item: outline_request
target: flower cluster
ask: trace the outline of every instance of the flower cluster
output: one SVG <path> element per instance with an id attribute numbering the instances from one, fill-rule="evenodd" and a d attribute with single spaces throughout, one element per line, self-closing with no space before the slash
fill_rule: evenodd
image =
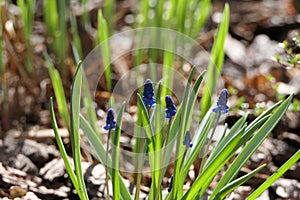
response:
<path id="1" fill-rule="evenodd" d="M 173 117 L 176 113 L 176 107 L 173 101 L 171 96 L 166 96 L 165 100 L 166 104 L 166 111 L 165 109 L 166 114 L 166 118 L 171 119 L 171 117 Z"/>
<path id="2" fill-rule="evenodd" d="M 154 97 L 154 90 L 152 81 L 149 79 L 147 79 L 144 84 L 144 89 L 142 99 L 147 109 L 152 108 L 155 106 L 156 101 Z"/>
<path id="3" fill-rule="evenodd" d="M 106 120 L 106 125 L 104 127 L 105 130 L 110 130 L 115 128 L 116 126 L 116 122 L 114 118 L 114 110 L 110 108 L 108 111 L 107 117 Z"/>
<path id="4" fill-rule="evenodd" d="M 211 110 L 216 113 L 219 112 L 223 111 L 223 115 L 224 114 L 228 112 L 228 108 L 229 108 L 227 105 L 228 97 L 228 93 L 227 89 L 223 89 L 221 92 L 217 102 L 217 106 Z"/>

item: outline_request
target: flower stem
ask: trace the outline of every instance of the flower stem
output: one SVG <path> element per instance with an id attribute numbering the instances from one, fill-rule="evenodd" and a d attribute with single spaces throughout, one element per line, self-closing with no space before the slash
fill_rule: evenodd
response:
<path id="1" fill-rule="evenodd" d="M 106 187 L 107 195 L 106 199 L 109 200 L 110 198 L 109 190 L 108 179 L 108 157 L 109 147 L 110 139 L 111 129 L 109 129 L 107 142 L 106 155 L 105 165 L 106 169 Z"/>
<path id="2" fill-rule="evenodd" d="M 143 155 L 143 151 L 145 144 L 145 140 L 143 137 L 141 140 L 141 144 L 143 145 L 140 145 L 138 160 L 142 162 L 140 162 L 136 163 L 138 164 L 137 168 L 138 172 L 137 171 L 136 185 L 136 189 L 135 200 L 139 200 L 140 189 L 141 181 L 142 176 L 141 169 L 143 163 L 142 161 L 144 160 Z"/>
<path id="3" fill-rule="evenodd" d="M 211 134 L 206 146 L 205 145 L 205 149 L 203 153 L 203 157 L 201 161 L 200 169 L 199 170 L 199 174 L 201 173 L 207 158 L 207 156 L 210 144 L 211 144 L 212 140 L 214 134 L 219 121 L 221 115 L 221 111 L 217 111 L 217 113 L 215 114 L 217 114 L 216 118 Z"/>
<path id="4" fill-rule="evenodd" d="M 167 167 L 164 167 L 166 156 L 166 150 L 163 150 L 162 164 L 162 168 L 160 169 L 159 178 L 158 184 L 160 185 L 160 184 L 162 180 L 162 174 L 164 170 Z M 162 146 L 165 147 L 169 144 L 168 143 L 170 130 L 172 122 L 172 116 L 169 121 L 168 126 L 167 133 L 164 145 Z M 155 198 L 155 200 L 158 200 L 159 192 L 157 192 Z"/>

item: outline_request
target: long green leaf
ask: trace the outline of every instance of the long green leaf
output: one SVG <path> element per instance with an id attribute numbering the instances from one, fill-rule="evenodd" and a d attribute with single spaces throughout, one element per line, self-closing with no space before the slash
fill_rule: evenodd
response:
<path id="1" fill-rule="evenodd" d="M 138 98 L 138 105 L 139 105 L 141 109 L 137 112 L 140 112 L 141 114 L 143 127 L 146 133 L 148 146 L 149 150 L 149 152 L 154 152 L 155 150 L 155 140 L 153 131 L 149 117 L 147 110 L 144 104 L 141 96 L 139 95 L 141 94 L 137 94 Z"/>
<path id="2" fill-rule="evenodd" d="M 181 198 L 181 197 L 183 193 L 183 182 L 180 170 L 180 166 L 183 158 L 184 146 L 183 144 L 182 146 L 183 137 L 187 130 L 187 126 L 186 128 L 185 123 L 187 120 L 188 113 L 187 115 L 189 97 L 190 89 L 193 75 L 195 71 L 195 67 L 193 67 L 189 75 L 187 85 L 184 92 L 183 100 L 181 104 L 181 111 L 180 116 L 179 131 L 177 135 L 176 148 L 176 153 L 175 155 L 177 159 L 175 160 L 173 178 L 173 182 L 172 197 L 173 199 L 177 198 Z"/>
<path id="3" fill-rule="evenodd" d="M 114 13 L 116 4 L 115 0 L 106 0 L 104 4 L 103 13 L 105 19 L 107 19 L 108 25 L 108 31 L 109 35 L 113 34 L 113 30 L 115 23 L 115 18 Z"/>
<path id="4" fill-rule="evenodd" d="M 189 126 L 190 127 L 193 114 L 192 116 L 192 114 L 194 110 L 195 104 L 200 88 L 200 86 L 203 80 L 203 78 L 206 73 L 206 71 L 203 71 L 198 77 L 195 82 L 193 87 L 190 93 L 189 98 L 187 109 L 187 113 L 190 113 L 187 117 L 185 124 L 187 130 Z"/>
<path id="5" fill-rule="evenodd" d="M 216 156 L 214 155 L 220 153 L 222 148 L 224 148 L 225 144 L 229 142 L 234 136 L 235 134 L 243 128 L 244 125 L 245 127 L 245 122 L 247 118 L 248 115 L 246 114 L 240 118 L 234 125 L 230 130 L 228 134 L 220 140 L 218 144 L 214 147 L 214 151 L 209 155 L 212 157 Z M 240 147 L 235 147 L 238 148 Z"/>
<path id="6" fill-rule="evenodd" d="M 99 10 L 98 13 L 98 29 L 97 33 L 98 39 L 100 46 L 102 55 L 104 70 L 105 68 L 105 75 L 107 87 L 108 91 L 111 91 L 112 87 L 111 76 L 112 69 L 111 68 L 111 61 L 110 46 L 108 38 L 109 38 L 109 29 L 107 23 L 102 14 L 101 10 Z"/>
<path id="7" fill-rule="evenodd" d="M 226 142 L 221 145 L 220 148 L 215 148 L 209 157 L 204 166 L 203 171 L 207 170 L 207 168 L 211 166 L 211 163 L 213 163 L 215 159 L 218 159 L 218 157 L 224 157 L 223 152 L 229 144 L 231 144 L 233 140 L 237 137 L 241 137 L 241 134 L 242 136 L 245 130 L 246 126 L 244 123 L 244 125 L 241 129 L 236 132 L 235 133 L 229 140 L 225 140 Z M 233 152 L 235 152 L 237 148 L 235 144 L 231 150 Z"/>
<path id="8" fill-rule="evenodd" d="M 77 191 L 79 190 L 77 179 L 77 178 L 72 168 L 69 159 L 68 161 L 68 156 L 64 147 L 63 141 L 62 140 L 59 134 L 58 129 L 57 122 L 56 122 L 54 110 L 53 105 L 53 100 L 51 96 L 50 101 L 50 113 L 52 126 L 55 134 L 56 141 L 58 145 L 59 150 L 66 167 L 66 169 L 74 186 Z M 81 194 L 78 193 L 79 197 L 82 198 Z"/>
<path id="9" fill-rule="evenodd" d="M 212 127 L 215 120 L 216 115 L 212 115 L 211 112 L 208 112 L 203 119 L 200 124 L 196 132 L 192 141 L 193 145 L 193 146 L 187 154 L 185 163 L 184 164 L 184 174 L 187 174 L 191 166 L 198 155 L 204 144 L 207 139 L 208 134 Z"/>
<path id="10" fill-rule="evenodd" d="M 79 127 L 80 115 L 80 102 L 81 96 L 82 74 L 82 70 L 81 65 L 82 63 L 80 62 L 77 67 L 72 85 L 71 99 L 70 112 L 70 121 L 71 133 L 72 149 L 73 153 L 75 170 L 77 178 L 78 184 L 78 193 L 82 193 L 80 194 L 85 198 L 83 199 L 88 199 L 88 197 L 84 181 L 84 178 L 82 172 L 81 160 L 80 141 Z"/>
<path id="11" fill-rule="evenodd" d="M 204 90 L 201 102 L 201 113 L 202 117 L 204 116 L 211 106 L 212 104 L 211 95 L 214 93 L 217 82 L 219 80 L 223 64 L 224 56 L 224 51 L 225 39 L 228 31 L 229 21 L 229 7 L 226 3 L 224 8 L 223 15 L 223 19 L 220 25 L 219 26 L 217 35 L 212 48 L 210 63 L 209 63 L 207 76 L 206 85 L 205 89 Z"/>
<path id="12" fill-rule="evenodd" d="M 224 199 L 227 194 L 228 194 L 236 188 L 244 183 L 251 178 L 257 173 L 263 169 L 266 165 L 267 164 L 263 164 L 251 172 L 235 180 L 228 184 L 224 187 L 222 189 L 217 195 L 214 199 L 215 200 Z"/>
<path id="13" fill-rule="evenodd" d="M 279 178 L 294 164 L 300 159 L 300 150 L 299 150 L 287 161 L 275 172 L 274 172 L 272 176 L 271 176 L 262 184 L 252 193 L 248 196 L 247 200 L 253 200 L 255 199 L 260 195 L 269 187 Z"/>
<path id="14" fill-rule="evenodd" d="M 125 103 L 123 103 L 120 109 L 117 119 L 117 125 L 112 138 L 113 138 L 113 143 L 114 145 L 112 151 L 112 175 L 113 191 L 113 195 L 114 199 L 120 199 L 120 183 L 119 176 L 120 178 L 119 171 L 119 157 L 120 143 L 120 139 L 122 124 L 122 119 L 125 107 Z"/>
<path id="15" fill-rule="evenodd" d="M 193 14 L 192 25 L 189 31 L 190 31 L 189 35 L 193 38 L 197 38 L 198 34 L 208 17 L 209 17 L 211 9 L 211 0 L 202 0 L 204 1 L 200 1 L 195 7 L 195 8 L 194 12 L 190 12 Z"/>
<path id="16" fill-rule="evenodd" d="M 56 100 L 57 100 L 58 108 L 59 113 L 70 133 L 70 123 L 68 107 L 67 105 L 66 98 L 63 88 L 62 80 L 59 74 L 58 70 L 55 69 L 52 62 L 51 61 L 49 55 L 46 53 L 44 53 L 44 57 L 45 57 L 48 68 L 49 73 L 53 87 L 54 92 Z"/>
<path id="17" fill-rule="evenodd" d="M 142 119 L 142 125 L 146 134 L 147 140 L 148 151 L 150 166 L 152 174 L 152 182 L 149 195 L 151 196 L 156 193 L 159 187 L 158 180 L 159 182 L 159 170 L 154 167 L 158 167 L 157 166 L 155 162 L 156 161 L 155 156 L 156 152 L 155 151 L 155 137 L 154 132 L 152 128 L 152 124 L 151 124 L 147 110 L 140 95 L 141 94 L 137 94 L 138 100 L 138 107 L 141 108 L 137 111 L 139 112 Z"/>

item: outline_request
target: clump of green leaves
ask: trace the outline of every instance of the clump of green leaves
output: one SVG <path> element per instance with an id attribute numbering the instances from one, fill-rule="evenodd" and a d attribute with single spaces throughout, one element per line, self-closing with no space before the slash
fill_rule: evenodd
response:
<path id="1" fill-rule="evenodd" d="M 161 188 L 161 176 L 164 177 L 166 172 L 165 168 L 161 168 L 164 164 L 169 162 L 173 147 L 176 146 L 176 158 L 173 175 L 172 188 L 168 194 L 164 199 L 198 199 L 205 195 L 210 184 L 220 171 L 227 165 L 225 172 L 214 189 L 209 199 L 224 199 L 226 195 L 245 182 L 266 166 L 266 163 L 251 172 L 241 177 L 236 178 L 238 173 L 259 146 L 275 127 L 288 108 L 294 95 L 290 95 L 286 100 L 279 102 L 265 111 L 252 122 L 248 125 L 246 122 L 247 114 L 241 117 L 233 126 L 230 130 L 224 130 L 223 136 L 217 143 L 214 149 L 203 162 L 203 166 L 193 183 L 187 191 L 183 190 L 190 167 L 203 148 L 207 149 L 207 144 L 209 133 L 213 133 L 221 113 L 226 113 L 228 108 L 226 104 L 227 100 L 227 95 L 220 96 L 216 107 L 209 110 L 200 123 L 189 144 L 192 144 L 187 152 L 184 142 L 185 135 L 190 129 L 193 110 L 203 78 L 204 72 L 199 76 L 194 84 L 191 83 L 195 71 L 194 67 L 189 76 L 182 103 L 178 106 L 178 110 L 172 113 L 172 123 L 166 124 L 168 132 L 160 132 L 161 138 L 156 137 L 154 126 L 155 121 L 152 116 L 156 115 L 157 110 L 153 109 L 151 113 L 145 106 L 142 96 L 138 94 L 138 110 L 139 122 L 143 131 L 145 131 L 146 135 L 145 145 L 142 152 L 149 155 L 149 159 L 152 178 L 152 182 L 148 199 L 163 199 L 162 192 L 165 188 Z M 72 90 L 70 115 L 71 137 L 75 170 L 74 172 L 64 150 L 63 144 L 59 134 L 54 115 L 53 104 L 51 99 L 51 116 L 54 130 L 59 147 L 71 179 L 81 199 L 87 199 L 87 195 L 81 168 L 79 126 L 83 130 L 95 152 L 96 158 L 102 163 L 107 163 L 108 168 L 107 172 L 109 177 L 112 181 L 113 187 L 113 196 L 123 199 L 130 200 L 131 196 L 128 189 L 125 186 L 123 179 L 120 175 L 118 167 L 120 146 L 119 141 L 125 104 L 123 103 L 116 121 L 116 131 L 112 132 L 112 138 L 114 145 L 113 156 L 106 158 L 106 152 L 99 135 L 92 129 L 93 125 L 84 116 L 79 113 L 82 82 L 83 75 L 79 64 L 75 74 Z M 255 198 L 265 190 L 287 170 L 300 158 L 300 150 L 289 160 L 259 188 L 249 196 L 250 199 Z M 165 146 L 163 159 L 157 152 L 161 152 L 163 145 Z M 170 109 L 166 108 L 169 112 L 165 115 L 170 117 Z M 163 138 L 168 138 L 167 142 Z"/>
<path id="2" fill-rule="evenodd" d="M 212 109 L 213 101 L 210 94 L 214 91 L 223 65 L 224 53 L 223 49 L 229 21 L 229 8 L 226 4 L 224 11 L 223 20 L 219 27 L 212 53 L 211 60 L 208 69 L 208 76 L 206 88 L 201 103 L 202 121 L 197 121 L 198 127 L 186 140 L 185 135 L 190 132 L 195 106 L 205 73 L 196 76 L 196 67 L 191 69 L 183 95 L 183 99 L 176 107 L 176 113 L 174 108 L 173 101 L 169 101 L 171 97 L 167 97 L 168 103 L 160 102 L 166 95 L 160 83 L 146 94 L 151 94 L 151 99 L 156 97 L 156 107 L 149 106 L 144 100 L 149 95 L 137 93 L 137 119 L 134 130 L 134 137 L 145 133 L 145 138 L 137 138 L 133 150 L 138 156 L 133 159 L 133 165 L 137 163 L 138 172 L 135 187 L 140 188 L 143 169 L 146 154 L 149 158 L 152 182 L 149 190 L 148 199 L 152 200 L 173 199 L 201 199 L 207 192 L 209 186 L 222 169 L 226 171 L 211 192 L 210 199 L 224 199 L 227 195 L 252 177 L 267 165 L 263 164 L 244 176 L 237 178 L 237 174 L 280 120 L 288 108 L 294 96 L 292 95 L 265 110 L 250 124 L 246 124 L 247 114 L 243 115 L 228 131 L 225 125 L 222 136 L 211 153 L 207 152 L 213 134 L 219 121 L 220 115 L 228 111 L 227 101 L 228 95 L 224 92 L 217 102 L 217 106 Z M 88 198 L 81 167 L 79 127 L 81 128 L 94 150 L 95 159 L 107 167 L 107 177 L 112 181 L 113 189 L 113 198 L 129 200 L 133 198 L 139 199 L 139 188 L 132 197 L 119 171 L 119 165 L 120 139 L 123 115 L 125 108 L 125 103 L 122 104 L 117 116 L 115 130 L 111 131 L 111 137 L 112 141 L 108 140 L 107 145 L 112 142 L 112 156 L 108 156 L 108 148 L 106 151 L 95 118 L 95 110 L 87 106 L 92 104 L 91 97 L 86 86 L 86 79 L 79 63 L 74 77 L 72 88 L 70 115 L 66 117 L 67 110 L 59 109 L 60 114 L 69 125 L 74 161 L 74 171 L 71 166 L 59 134 L 54 114 L 53 104 L 51 99 L 51 118 L 57 142 L 68 172 L 81 200 Z M 250 199 L 256 197 L 264 191 L 294 163 L 300 158 L 300 150 L 297 153 L 259 188 L 251 194 Z M 179 23 L 178 30 L 183 32 L 185 23 L 184 16 L 188 9 L 194 9 L 183 0 L 179 2 L 180 6 L 170 8 L 172 16 L 177 16 L 176 23 L 170 17 L 170 25 Z M 164 196 L 162 191 L 167 189 L 162 187 L 162 177 L 166 177 L 166 170 L 171 157 L 174 146 L 176 150 L 172 182 L 168 195 Z M 185 182 L 190 169 L 200 152 L 205 152 L 201 165 L 201 169 L 190 187 L 184 191 Z M 164 55 L 164 64 L 173 63 L 174 59 L 173 54 L 167 51 Z M 155 11 L 162 14 L 164 1 L 156 1 Z M 81 94 L 83 94 L 83 103 L 86 110 L 86 115 L 80 115 L 80 102 Z M 64 97 L 62 90 L 56 89 L 55 94 L 56 98 Z M 55 70 L 48 70 L 52 75 L 52 80 L 58 81 Z M 158 107 L 165 107 L 168 111 L 165 116 Z M 160 14 L 153 18 L 160 23 Z M 176 5 L 176 1 L 171 1 L 172 5 Z M 59 87 L 59 83 L 53 87 Z M 198 5 L 195 1 L 190 1 Z"/>

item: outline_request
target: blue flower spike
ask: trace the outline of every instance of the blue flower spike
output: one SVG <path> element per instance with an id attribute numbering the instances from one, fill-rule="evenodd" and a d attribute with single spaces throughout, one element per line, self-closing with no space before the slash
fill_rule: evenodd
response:
<path id="1" fill-rule="evenodd" d="M 156 103 L 156 101 L 154 97 L 154 89 L 152 81 L 149 79 L 147 79 L 144 84 L 144 89 L 142 98 L 143 102 L 147 109 L 154 108 Z"/>
<path id="2" fill-rule="evenodd" d="M 192 141 L 191 132 L 189 131 L 187 131 L 184 138 L 183 145 L 187 146 L 186 147 L 186 149 L 190 148 L 194 145 L 190 142 Z"/>
<path id="3" fill-rule="evenodd" d="M 165 113 L 166 111 L 166 118 L 171 119 L 176 113 L 176 107 L 173 100 L 172 101 L 172 97 L 167 95 L 165 98 L 166 106 Z"/>
<path id="4" fill-rule="evenodd" d="M 217 106 L 211 110 L 216 113 L 220 111 L 221 113 L 223 110 L 223 114 L 224 114 L 228 112 L 228 108 L 229 108 L 227 105 L 228 97 L 228 93 L 227 89 L 223 89 L 220 94 L 219 98 L 217 102 Z"/>
<path id="5" fill-rule="evenodd" d="M 106 120 L 106 125 L 104 127 L 105 130 L 110 130 L 115 128 L 116 126 L 116 122 L 114 118 L 114 111 L 111 107 L 108 111 L 107 117 Z"/>
<path id="6" fill-rule="evenodd" d="M 172 188 L 173 180 L 173 174 L 171 177 L 170 183 L 168 187 L 168 192 L 171 192 Z"/>

